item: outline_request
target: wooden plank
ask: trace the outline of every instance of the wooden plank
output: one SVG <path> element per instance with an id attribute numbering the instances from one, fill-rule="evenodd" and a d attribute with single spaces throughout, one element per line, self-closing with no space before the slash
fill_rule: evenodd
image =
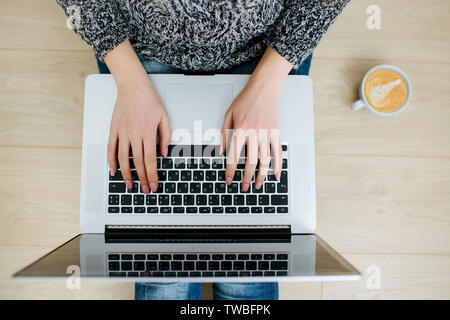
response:
<path id="1" fill-rule="evenodd" d="M 313 60 L 311 76 L 314 82 L 315 114 L 315 130 L 316 152 L 322 154 L 348 154 L 418 156 L 450 157 L 450 121 L 449 94 L 448 88 L 450 84 L 450 64 L 422 63 L 407 62 L 393 59 L 383 60 L 325 59 L 315 58 Z M 383 117 L 376 115 L 365 109 L 353 113 L 350 109 L 350 105 L 357 100 L 358 87 L 364 74 L 373 66 L 384 63 L 396 65 L 404 70 L 410 78 L 413 89 L 412 100 L 406 109 L 400 114 L 389 117 Z"/>
<path id="2" fill-rule="evenodd" d="M 450 278 L 449 274 L 450 266 L 450 255 L 345 255 L 345 257 L 359 269 L 364 275 L 363 280 L 354 282 L 323 282 L 323 299 L 450 299 Z M 374 279 L 378 271 L 374 272 L 374 270 L 379 270 L 380 280 L 380 286 L 378 290 Z"/>
<path id="3" fill-rule="evenodd" d="M 37 1 L 29 0 L 2 0 L 0 3 L 0 49 L 23 49 L 80 50 L 92 52 L 91 48 L 76 34 L 66 26 L 66 16 L 62 8 L 57 4 L 55 0 L 41 0 Z"/>
<path id="4" fill-rule="evenodd" d="M 84 80 L 88 74 L 98 73 L 93 55 L 88 52 L 7 51 L 0 51 L 0 113 L 0 145 L 62 146 L 75 147 L 81 147 L 82 131 L 82 115 L 84 103 Z"/>
<path id="5" fill-rule="evenodd" d="M 448 53 L 450 49 L 450 2 L 443 0 L 417 1 L 399 0 L 394 1 L 388 0 L 359 0 L 350 2 L 336 21 L 319 45 L 315 53 L 317 57 L 385 60 L 394 59 L 403 61 L 432 62 L 450 62 L 450 57 Z M 381 11 L 381 30 L 369 30 L 366 25 L 369 14 L 365 12 L 370 5 L 377 5 Z"/>
<path id="6" fill-rule="evenodd" d="M 130 283 L 99 282 L 85 281 L 81 281 L 80 289 L 71 289 L 67 287 L 65 280 L 57 281 L 35 281 L 27 282 L 12 280 L 11 275 L 53 249 L 55 247 L 15 246 L 0 246 L 0 265 L 1 269 L 0 274 L 0 299 L 86 299 L 90 300 L 103 299 L 134 299 L 134 285 Z"/>
<path id="7" fill-rule="evenodd" d="M 351 253 L 411 253 L 450 254 L 450 236 L 448 229 L 450 222 L 449 210 L 450 204 L 450 159 L 347 156 L 327 156 L 317 156 L 317 233 L 328 241 L 340 252 Z"/>
<path id="8" fill-rule="evenodd" d="M 0 200 L 3 209 L 0 218 L 0 245 L 21 246 L 39 246 L 56 247 L 80 232 L 79 225 L 79 203 L 80 181 L 81 149 L 28 148 L 0 147 L 1 161 L 0 175 L 3 181 L 0 185 Z"/>

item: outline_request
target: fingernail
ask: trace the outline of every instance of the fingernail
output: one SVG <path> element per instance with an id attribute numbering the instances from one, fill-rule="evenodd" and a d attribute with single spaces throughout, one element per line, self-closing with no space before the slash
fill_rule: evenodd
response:
<path id="1" fill-rule="evenodd" d="M 231 177 L 227 177 L 226 180 L 226 184 L 229 185 L 232 183 L 232 178 Z"/>
<path id="2" fill-rule="evenodd" d="M 149 188 L 147 184 L 143 184 L 145 185 L 142 185 L 142 189 L 144 194 L 150 193 L 149 192 Z"/>
<path id="3" fill-rule="evenodd" d="M 127 189 L 132 189 L 132 184 L 130 180 L 126 180 L 126 183 L 125 181 Z"/>
<path id="4" fill-rule="evenodd" d="M 277 181 L 280 180 L 280 174 L 282 173 L 279 172 L 275 174 L 276 179 Z"/>
<path id="5" fill-rule="evenodd" d="M 255 189 L 259 190 L 261 187 L 262 186 L 262 182 L 261 181 L 257 181 L 255 187 Z"/>
<path id="6" fill-rule="evenodd" d="M 168 149 L 167 147 L 164 151 L 164 157 L 166 158 L 168 155 Z"/>
<path id="7" fill-rule="evenodd" d="M 150 188 L 152 192 L 156 192 L 157 190 L 157 184 L 155 182 L 151 182 L 150 184 Z"/>
<path id="8" fill-rule="evenodd" d="M 219 155 L 223 155 L 223 148 L 224 147 L 220 146 L 219 153 Z"/>
<path id="9" fill-rule="evenodd" d="M 110 174 L 111 176 L 115 176 L 116 173 L 114 168 L 110 168 Z"/>
<path id="10" fill-rule="evenodd" d="M 247 192 L 249 187 L 249 184 L 245 183 L 247 184 L 243 184 L 242 190 L 244 191 L 242 192 Z"/>

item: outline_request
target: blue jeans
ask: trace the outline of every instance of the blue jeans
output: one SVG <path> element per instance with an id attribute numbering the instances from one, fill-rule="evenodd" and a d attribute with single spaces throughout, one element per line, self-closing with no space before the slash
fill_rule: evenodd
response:
<path id="1" fill-rule="evenodd" d="M 173 67 L 165 65 L 153 60 L 146 59 L 140 55 L 138 56 L 143 66 L 147 73 L 168 74 L 175 74 L 186 73 L 183 70 Z M 258 63 L 261 58 L 256 58 L 237 66 L 235 66 L 228 70 L 219 71 L 216 73 L 233 74 L 252 74 Z M 309 75 L 310 66 L 312 57 L 311 53 L 297 69 L 292 69 L 289 74 L 292 75 Z M 109 74 L 110 72 L 106 64 L 97 59 L 97 63 L 100 74 Z"/>
<path id="2" fill-rule="evenodd" d="M 135 300 L 200 300 L 202 295 L 202 283 L 135 283 Z M 278 283 L 213 283 L 213 296 L 215 300 L 278 300 Z M 165 65 L 155 61 L 146 59 L 139 55 L 138 56 L 143 66 L 147 73 L 153 73 L 174 74 L 185 73 L 183 70 L 173 67 Z M 228 70 L 218 72 L 218 73 L 235 74 L 252 74 L 260 59 L 259 57 L 242 64 L 234 67 Z M 296 69 L 292 69 L 289 74 L 298 75 L 308 75 L 309 73 L 312 54 Z M 110 73 L 108 66 L 97 59 L 99 73 Z"/>

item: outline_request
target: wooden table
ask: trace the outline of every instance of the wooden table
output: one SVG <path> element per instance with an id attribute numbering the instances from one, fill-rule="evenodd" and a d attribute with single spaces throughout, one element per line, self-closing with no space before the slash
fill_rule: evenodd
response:
<path id="1" fill-rule="evenodd" d="M 366 275 L 364 281 L 345 283 L 289 283 L 280 285 L 280 299 L 401 298 L 450 298 L 450 76 L 450 2 L 446 0 L 396 1 L 380 1 L 358 0 L 351 3 L 330 30 L 315 52 L 311 72 L 315 87 L 315 115 L 318 221 L 317 231 Z M 0 298 L 93 298 L 133 299 L 133 286 L 129 284 L 82 283 L 82 290 L 68 290 L 64 283 L 18 283 L 10 280 L 11 274 L 79 232 L 79 198 L 84 77 L 97 71 L 93 53 L 76 35 L 66 28 L 66 18 L 54 0 L 1 0 L 0 8 Z M 378 117 L 365 110 L 353 113 L 348 108 L 357 97 L 357 86 L 363 75 L 370 67 L 382 63 L 393 64 L 403 69 L 410 77 L 413 87 L 413 96 L 410 106 L 402 113 L 391 118 Z M 381 30 L 368 30 L 366 8 L 374 3 L 381 8 Z M 381 289 L 368 289 L 366 281 L 371 275 L 369 265 L 381 271 Z M 211 297 L 208 289 L 204 296 Z"/>

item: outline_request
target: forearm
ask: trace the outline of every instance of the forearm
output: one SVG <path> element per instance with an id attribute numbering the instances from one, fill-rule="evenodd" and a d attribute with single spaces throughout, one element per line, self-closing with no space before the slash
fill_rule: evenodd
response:
<path id="1" fill-rule="evenodd" d="M 115 79 L 117 87 L 120 88 L 126 85 L 130 85 L 145 83 L 151 83 L 145 70 L 143 67 L 130 42 L 126 40 L 107 53 L 104 58 L 104 60 Z"/>
<path id="2" fill-rule="evenodd" d="M 254 71 L 249 81 L 249 86 L 257 88 L 260 90 L 269 89 L 273 89 L 279 92 L 284 80 L 289 73 L 293 66 L 294 65 L 283 57 L 276 51 L 270 47 L 267 47 L 264 54 L 261 59 Z"/>

